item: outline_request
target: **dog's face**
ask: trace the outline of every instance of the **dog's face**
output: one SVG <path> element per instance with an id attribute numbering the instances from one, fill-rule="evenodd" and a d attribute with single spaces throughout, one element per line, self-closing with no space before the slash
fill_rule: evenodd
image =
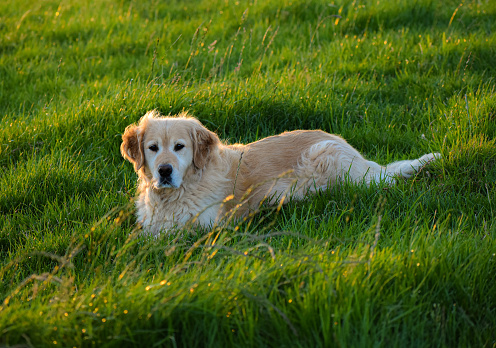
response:
<path id="1" fill-rule="evenodd" d="M 121 152 L 124 157 L 134 164 L 136 172 L 146 180 L 150 181 L 153 186 L 158 189 L 167 188 L 176 188 L 180 187 L 192 171 L 203 169 L 207 164 L 209 156 L 220 141 L 217 136 L 202 126 L 200 122 L 183 114 L 178 117 L 159 117 L 157 112 L 148 112 L 140 121 L 138 125 L 128 126 L 123 136 L 123 142 L 121 146 Z"/>

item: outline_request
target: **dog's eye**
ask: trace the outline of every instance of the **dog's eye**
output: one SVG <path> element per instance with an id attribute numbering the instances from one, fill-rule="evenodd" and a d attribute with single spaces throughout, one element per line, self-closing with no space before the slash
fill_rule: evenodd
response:
<path id="1" fill-rule="evenodd" d="M 182 150 L 180 149 L 184 148 L 184 145 L 183 144 L 179 144 L 179 143 L 174 146 L 174 151 L 177 151 L 175 152 Z"/>
<path id="2" fill-rule="evenodd" d="M 149 146 L 149 150 L 154 151 L 152 152 L 157 152 L 158 150 L 158 146 L 154 144 L 154 145 Z"/>

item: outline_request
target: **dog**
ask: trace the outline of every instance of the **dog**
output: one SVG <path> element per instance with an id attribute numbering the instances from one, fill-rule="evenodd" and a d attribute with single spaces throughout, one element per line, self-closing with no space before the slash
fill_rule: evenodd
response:
<path id="1" fill-rule="evenodd" d="M 269 137 L 246 145 L 240 144 L 229 145 L 222 143 L 217 135 L 185 112 L 173 117 L 163 117 L 156 111 L 150 111 L 141 118 L 138 124 L 129 125 L 122 136 L 121 155 L 132 163 L 139 179 L 136 203 L 137 219 L 146 234 L 156 235 L 192 223 L 207 227 L 231 214 L 242 217 L 257 209 L 262 202 L 282 204 L 289 197 L 300 199 L 319 190 L 323 190 L 346 180 L 356 183 L 382 182 L 393 185 L 397 177 L 410 178 L 426 164 L 441 157 L 439 153 L 430 153 L 414 160 L 405 160 L 382 166 L 366 159 L 342 138 L 319 130 L 296 130 Z"/>

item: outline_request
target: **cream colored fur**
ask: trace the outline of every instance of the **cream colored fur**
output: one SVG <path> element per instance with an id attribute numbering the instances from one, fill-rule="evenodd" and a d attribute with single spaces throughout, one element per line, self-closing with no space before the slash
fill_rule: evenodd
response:
<path id="1" fill-rule="evenodd" d="M 138 197 L 136 203 L 138 220 L 144 228 L 144 232 L 155 235 L 190 222 L 206 226 L 225 216 L 234 208 L 239 217 L 257 208 L 264 199 L 273 204 L 283 201 L 288 195 L 299 200 L 309 193 L 332 186 L 346 179 L 358 183 L 384 182 L 390 184 L 394 183 L 396 177 L 411 177 L 424 165 L 440 157 L 437 153 L 426 154 L 418 159 L 395 162 L 385 166 L 367 160 L 341 137 L 318 130 L 299 130 L 272 136 L 250 144 L 224 145 L 215 134 L 205 128 L 198 120 L 183 113 L 175 117 L 162 117 L 155 111 L 150 111 L 135 125 L 127 126 L 121 147 L 121 154 L 133 164 L 139 178 Z"/>

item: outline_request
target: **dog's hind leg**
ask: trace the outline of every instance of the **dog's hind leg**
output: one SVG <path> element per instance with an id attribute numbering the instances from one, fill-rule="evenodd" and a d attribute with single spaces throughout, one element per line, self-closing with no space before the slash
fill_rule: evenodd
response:
<path id="1" fill-rule="evenodd" d="M 295 172 L 297 177 L 306 178 L 311 178 L 316 188 L 322 189 L 339 182 L 348 181 L 355 183 L 363 182 L 368 185 L 372 182 L 379 182 L 394 183 L 394 178 L 387 175 L 386 168 L 372 161 L 366 160 L 357 150 L 340 138 L 335 137 L 334 139 L 320 142 L 312 146 L 308 151 L 304 153 Z M 312 187 L 310 191 L 316 191 Z"/>
<path id="2" fill-rule="evenodd" d="M 382 166 L 373 161 L 366 160 L 358 151 L 341 139 L 337 138 L 332 140 L 319 142 L 311 147 L 308 151 L 304 153 L 295 172 L 296 176 L 300 178 L 310 178 L 313 186 L 302 186 L 304 192 L 308 189 L 315 191 L 319 189 L 324 189 L 337 183 L 348 180 L 355 183 L 364 182 L 367 186 L 372 182 L 378 183 L 395 184 L 397 176 L 408 178 L 412 176 L 425 165 L 441 157 L 440 153 L 431 153 L 414 160 L 407 160 L 391 163 L 386 166 Z"/>

